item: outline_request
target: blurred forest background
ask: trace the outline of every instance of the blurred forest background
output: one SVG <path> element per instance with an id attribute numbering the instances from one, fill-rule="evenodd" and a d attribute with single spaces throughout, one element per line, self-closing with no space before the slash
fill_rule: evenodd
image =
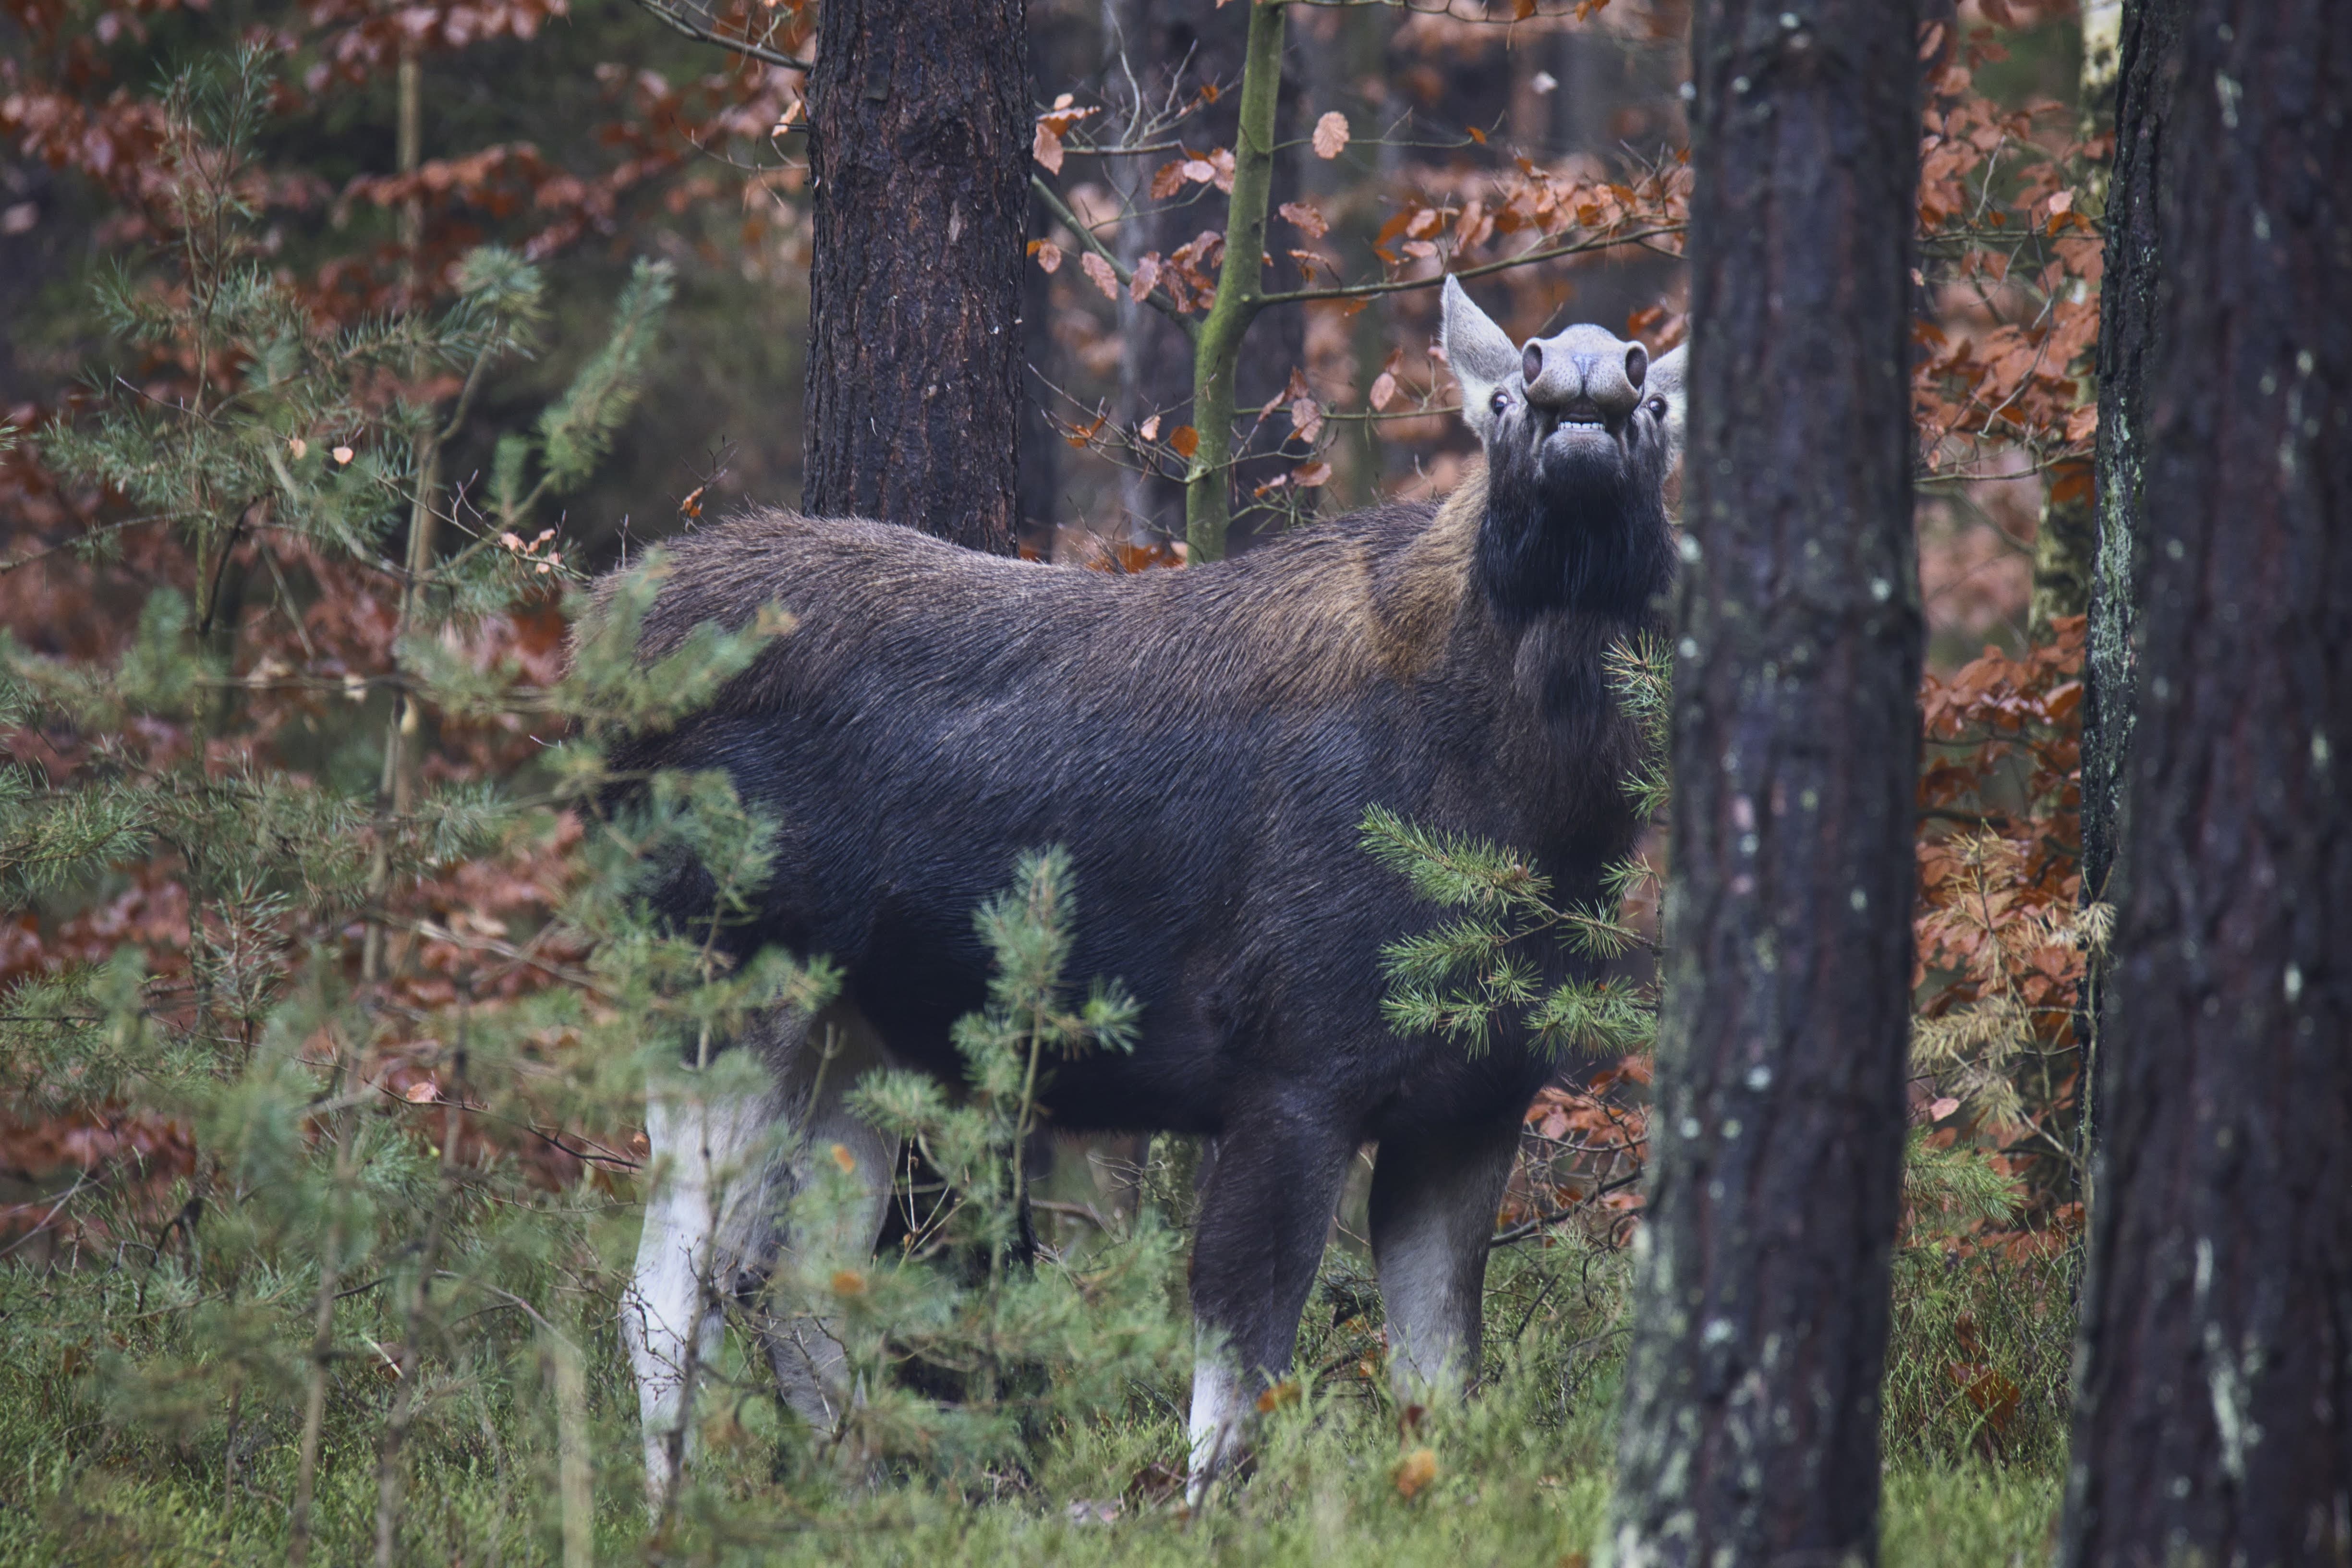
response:
<path id="1" fill-rule="evenodd" d="M 323 1558 L 580 1562 L 641 1550 L 634 1410 L 611 1327 L 642 1151 L 630 1108 L 646 1051 L 823 980 L 821 973 L 713 977 L 632 913 L 633 869 L 661 842 L 758 841 L 730 801 L 682 791 L 614 847 L 594 819 L 598 740 L 689 700 L 749 654 L 729 644 L 652 682 L 608 648 L 564 674 L 576 585 L 705 518 L 801 496 L 811 230 L 802 72 L 710 47 L 627 0 L 7 1 L 0 99 L 0 616 L 8 634 L 0 1045 L 0 1549 L 17 1560 Z M 2100 71 L 2072 0 L 1966 0 L 1927 27 L 1917 335 L 1920 582 L 1929 625 L 1912 1180 L 1889 1381 L 1890 1549 L 1906 1561 L 1983 1562 L 2038 1545 L 2056 1507 L 2083 1173 L 2073 1010 L 2083 955 L 2075 771 L 2099 261 Z M 1283 58 L 1268 289 L 1370 290 L 1268 310 L 1244 345 L 1235 543 L 1379 498 L 1445 489 L 1475 450 L 1433 347 L 1438 278 L 1549 247 L 1574 252 L 1471 285 L 1517 337 L 1590 320 L 1663 349 L 1681 340 L 1686 9 L 1675 0 L 1454 0 L 1453 6 L 1294 6 Z M 1008 1552 L 1120 1518 L 1171 1520 L 1181 1352 L 1157 1339 L 1185 1211 L 1179 1150 L 1069 1147 L 1038 1208 L 1066 1295 L 1010 1305 L 992 1281 L 940 1287 L 961 1317 L 836 1274 L 821 1288 L 869 1300 L 877 1355 L 916 1391 L 872 1441 L 905 1488 L 829 1491 L 734 1351 L 705 1438 L 723 1462 L 654 1538 L 662 1562 L 791 1551 L 913 1557 L 976 1530 Z M 1248 7 L 1198 0 L 1030 0 L 1028 96 L 1037 121 L 1019 490 L 1023 552 L 1099 571 L 1181 566 L 1192 353 L 1128 280 L 1147 268 L 1173 295 L 1215 275 Z M 1337 1247 L 1301 1350 L 1311 1376 L 1226 1528 L 1274 1549 L 1458 1555 L 1441 1498 L 1580 1553 L 1597 1521 L 1648 1065 L 1638 1051 L 1548 1090 L 1532 1113 L 1489 1317 L 1505 1393 L 1395 1467 L 1360 1250 Z M 805 60 L 814 6 L 763 0 L 688 14 Z M 1038 1368 L 1092 1360 L 1124 1384 L 1036 1394 Z M 1195 1552 L 1172 1521 L 1117 1551 Z M 899 1237 L 987 1249 L 914 1213 Z"/>
<path id="2" fill-rule="evenodd" d="M 286 65 L 260 142 L 266 255 L 327 321 L 446 299 L 467 247 L 499 242 L 544 267 L 552 314 L 546 353 L 482 388 L 482 428 L 545 399 L 595 347 L 601 311 L 638 256 L 671 261 L 680 291 L 645 366 L 646 397 L 564 527 L 588 573 L 680 525 L 679 501 L 697 491 L 702 512 L 799 500 L 808 237 L 804 160 L 779 125 L 795 113 L 801 78 L 674 35 L 633 4 L 316 6 L 237 16 L 228 6 L 15 5 L 0 125 L 10 140 L 0 173 L 0 408 L 23 431 L 66 405 L 103 344 L 89 281 L 94 268 L 139 262 L 169 176 L 156 165 L 158 94 L 175 68 L 259 35 Z M 1375 6 L 1307 9 L 1293 26 L 1285 64 L 1276 203 L 1310 203 L 1329 232 L 1280 226 L 1278 245 L 1325 256 L 1350 281 L 1390 257 L 1433 275 L 1440 250 L 1475 265 L 1522 249 L 1533 225 L 1501 222 L 1520 158 L 1561 184 L 1620 183 L 1683 148 L 1687 14 L 1670 0 L 1619 0 L 1512 18 Z M 1034 413 L 1024 431 L 1022 506 L 1031 548 L 1051 550 L 1057 529 L 1145 545 L 1182 536 L 1181 495 L 1067 436 L 1099 417 L 1126 429 L 1158 413 L 1173 427 L 1191 392 L 1188 356 L 1172 329 L 1073 265 L 1032 278 L 1025 346 Z M 1447 407 L 1447 383 L 1433 361 L 1434 289 L 1268 314 L 1251 338 L 1244 405 L 1261 405 L 1301 379 L 1336 428 L 1322 510 L 1449 484 L 1472 445 L 1454 421 L 1415 406 Z M 1150 140 L 1205 153 L 1230 143 L 1244 16 L 1226 5 L 1036 1 L 1029 6 L 1034 97 L 1042 113 L 1063 93 L 1100 112 L 1085 130 L 1181 119 Z M 1937 481 L 1923 505 L 1923 588 L 1944 669 L 1992 643 L 2022 646 L 2047 454 L 2032 444 L 1999 452 L 1927 448 Z M 1950 96 L 1980 118 L 1958 130 L 1990 154 L 2002 138 L 2048 144 L 2077 128 L 2082 31 L 2070 5 L 1960 6 L 1973 62 Z M 1514 332 L 1589 320 L 1671 345 L 1679 332 L 1672 239 L 1501 274 L 1480 295 Z M 1196 183 L 1179 204 L 1150 199 L 1169 154 L 1068 161 L 1059 172 L 1066 199 L 1124 257 L 1174 250 L 1219 217 Z M 1930 312 L 1976 339 L 2016 316 L 1996 251 L 1990 268 L 1956 269 Z M 13 527 L 45 538 L 95 502 L 57 488 L 23 452 L 5 475 Z M 398 166 L 401 59 L 416 61 L 421 117 L 413 170 Z M 2040 353 L 2035 374 L 2068 381 L 2086 345 L 2079 329 Z M 1317 156 L 1311 125 L 1337 110 L 1353 135 L 1336 159 Z M 1973 394 L 1993 409 L 2018 393 L 2015 365 Z M 1034 237 L 1075 254 L 1072 231 L 1041 208 Z M 452 475 L 488 472 L 480 440 L 450 454 Z M 1985 213 L 1952 208 L 1936 216 L 1961 231 Z M 2039 110 L 2024 138 L 2003 116 Z M 1985 363 L 2015 344 L 1974 343 Z"/>

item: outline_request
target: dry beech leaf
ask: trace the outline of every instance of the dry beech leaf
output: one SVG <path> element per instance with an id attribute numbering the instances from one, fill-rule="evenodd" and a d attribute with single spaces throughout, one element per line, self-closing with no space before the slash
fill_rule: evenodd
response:
<path id="1" fill-rule="evenodd" d="M 1304 202 L 1282 204 L 1278 209 L 1279 215 L 1312 240 L 1323 237 L 1328 231 L 1328 223 L 1313 205 Z"/>
<path id="2" fill-rule="evenodd" d="M 1271 1385 L 1260 1394 L 1255 1403 L 1259 1414 L 1270 1414 L 1282 1407 L 1297 1403 L 1301 1397 L 1300 1384 L 1294 1379 L 1285 1379 Z"/>
<path id="3" fill-rule="evenodd" d="M 1173 197 L 1180 192 L 1185 180 L 1185 160 L 1176 160 L 1164 164 L 1154 174 L 1150 185 L 1150 193 L 1155 200 L 1164 200 Z"/>
<path id="4" fill-rule="evenodd" d="M 1049 275 L 1057 271 L 1064 259 L 1064 253 L 1058 246 L 1048 240 L 1033 241 L 1034 255 L 1042 270 Z"/>
<path id="5" fill-rule="evenodd" d="M 1063 166 L 1065 152 L 1061 137 L 1052 125 L 1042 120 L 1036 125 L 1033 147 L 1034 161 L 1053 173 L 1059 174 Z"/>
<path id="6" fill-rule="evenodd" d="M 1134 301 L 1139 303 L 1146 300 L 1159 280 L 1163 260 L 1156 251 L 1146 255 L 1136 264 L 1129 286 L 1129 296 Z"/>
<path id="7" fill-rule="evenodd" d="M 1160 424 L 1160 416 L 1155 414 L 1143 421 L 1139 426 L 1138 432 L 1140 438 L 1148 442 L 1157 440 Z"/>
<path id="8" fill-rule="evenodd" d="M 338 465 L 347 465 L 353 460 L 355 454 L 353 448 L 347 446 L 337 446 L 331 449 L 331 456 Z"/>
<path id="9" fill-rule="evenodd" d="M 1348 119 L 1339 110 L 1325 112 L 1318 121 L 1312 135 L 1312 148 L 1318 155 L 1326 160 L 1336 159 L 1349 143 L 1350 135 Z M 1526 0 L 1531 10 L 1533 0 Z"/>
<path id="10" fill-rule="evenodd" d="M 1181 426 L 1172 432 L 1169 439 L 1169 445 L 1181 457 L 1189 460 L 1198 449 L 1199 437 L 1197 430 L 1190 426 Z"/>
<path id="11" fill-rule="evenodd" d="M 1393 1473 L 1393 1483 L 1399 1494 L 1409 1500 L 1438 1477 L 1440 1466 L 1433 1450 L 1425 1447 L 1413 1449 L 1400 1460 Z"/>
<path id="12" fill-rule="evenodd" d="M 1394 374 L 1384 368 L 1372 383 L 1369 395 L 1370 406 L 1375 411 L 1384 411 L 1394 399 L 1397 390 L 1397 384 Z"/>
<path id="13" fill-rule="evenodd" d="M 866 1280 L 861 1273 L 851 1269 L 842 1269 L 835 1272 L 829 1281 L 833 1293 L 845 1297 L 863 1294 L 866 1288 Z"/>
<path id="14" fill-rule="evenodd" d="M 1321 486 L 1331 479 L 1333 471 L 1329 463 L 1318 459 L 1301 466 L 1294 471 L 1295 483 L 1303 488 L 1313 488 Z"/>
<path id="15" fill-rule="evenodd" d="M 1081 268 L 1106 297 L 1116 300 L 1118 295 L 1118 282 L 1114 270 L 1108 261 L 1098 254 L 1089 251 L 1081 258 Z"/>

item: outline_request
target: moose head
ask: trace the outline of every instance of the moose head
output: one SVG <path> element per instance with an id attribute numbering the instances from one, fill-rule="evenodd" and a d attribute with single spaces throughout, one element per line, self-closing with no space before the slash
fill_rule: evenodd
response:
<path id="1" fill-rule="evenodd" d="M 1600 326 L 1581 323 L 1517 346 L 1449 277 L 1444 289 L 1443 340 L 1445 355 L 1462 388 L 1464 417 L 1486 450 L 1489 514 L 1479 544 L 1480 574 L 1497 607 L 1517 616 L 1566 608 L 1638 617 L 1670 573 L 1664 509 L 1665 481 L 1680 453 L 1685 349 L 1679 348 L 1653 361 L 1643 344 L 1620 340 Z"/>

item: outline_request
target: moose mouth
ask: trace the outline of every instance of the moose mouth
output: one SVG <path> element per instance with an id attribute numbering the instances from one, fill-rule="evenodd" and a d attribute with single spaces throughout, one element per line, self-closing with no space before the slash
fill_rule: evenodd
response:
<path id="1" fill-rule="evenodd" d="M 1546 488 L 1562 487 L 1579 491 L 1594 485 L 1612 487 L 1621 482 L 1628 457 L 1622 446 L 1623 421 L 1615 428 L 1599 413 L 1580 410 L 1556 416 L 1550 430 L 1540 443 L 1538 461 Z"/>
<path id="2" fill-rule="evenodd" d="M 1619 446 L 1624 421 L 1612 423 L 1597 411 L 1579 410 L 1556 415 L 1550 430 L 1542 443 L 1547 458 L 1574 455 L 1580 460 L 1589 460 L 1600 455 L 1603 447 L 1614 455 Z"/>

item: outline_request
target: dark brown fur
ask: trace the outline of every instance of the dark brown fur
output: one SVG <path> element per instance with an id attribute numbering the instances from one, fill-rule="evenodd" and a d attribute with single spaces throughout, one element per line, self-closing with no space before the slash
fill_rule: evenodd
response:
<path id="1" fill-rule="evenodd" d="M 723 768 L 779 828 L 777 860 L 757 919 L 725 934 L 738 951 L 771 942 L 837 961 L 851 998 L 898 1058 L 952 1074 L 949 1024 L 982 1001 L 988 973 L 971 913 L 1008 881 L 1019 853 L 1058 842 L 1070 852 L 1079 900 L 1071 978 L 1118 977 L 1144 1005 L 1139 1047 L 1061 1066 L 1044 1097 L 1059 1126 L 1174 1130 L 1214 1140 L 1195 1259 L 1195 1305 L 1251 1369 L 1282 1367 L 1344 1163 L 1364 1139 L 1382 1141 L 1374 1205 L 1402 1235 L 1428 1223 L 1409 1184 L 1455 1182 L 1475 1229 L 1528 1099 L 1549 1068 L 1512 1034 L 1475 1058 L 1447 1040 L 1399 1037 L 1382 1020 L 1382 947 L 1439 917 L 1359 843 L 1368 806 L 1528 853 L 1567 899 L 1589 899 L 1637 826 L 1622 793 L 1637 739 L 1605 685 L 1605 650 L 1654 618 L 1670 564 L 1662 493 L 1669 447 L 1664 402 L 1643 405 L 1606 429 L 1516 404 L 1503 386 L 1480 426 L 1492 461 L 1441 504 L 1390 504 L 1299 530 L 1239 559 L 1202 568 L 1115 575 L 974 554 L 892 525 L 764 511 L 675 541 L 641 642 L 648 658 L 672 650 L 701 621 L 740 627 L 773 602 L 796 622 L 709 707 L 674 730 L 617 749 L 620 767 Z M 682 921 L 709 908 L 709 880 L 683 866 L 657 899 Z M 1460 1249 L 1473 1348 L 1482 1229 Z M 1547 943 L 1527 956 L 1555 976 L 1565 961 Z"/>

